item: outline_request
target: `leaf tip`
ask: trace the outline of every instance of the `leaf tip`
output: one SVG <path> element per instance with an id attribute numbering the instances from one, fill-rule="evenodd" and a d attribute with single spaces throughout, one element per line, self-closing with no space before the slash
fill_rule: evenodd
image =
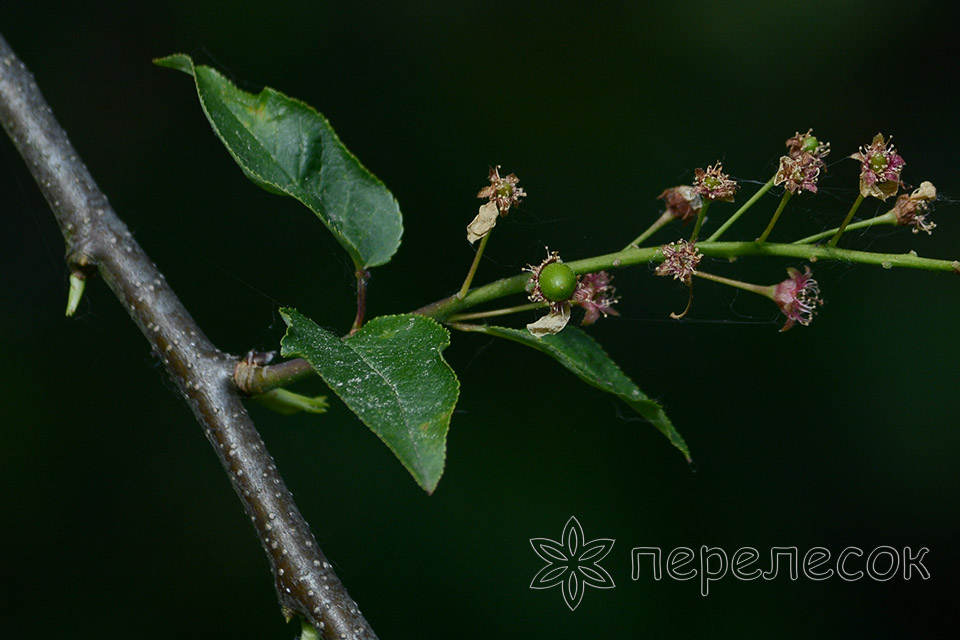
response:
<path id="1" fill-rule="evenodd" d="M 153 63 L 158 66 L 179 70 L 192 76 L 194 75 L 194 68 L 192 59 L 186 54 L 179 53 L 153 59 Z"/>

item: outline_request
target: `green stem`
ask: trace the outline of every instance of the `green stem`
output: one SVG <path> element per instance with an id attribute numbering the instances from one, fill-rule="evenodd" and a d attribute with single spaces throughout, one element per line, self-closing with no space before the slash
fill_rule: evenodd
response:
<path id="1" fill-rule="evenodd" d="M 466 277 L 457 296 L 458 299 L 463 299 L 467 293 L 473 280 L 478 268 L 479 262 L 484 251 L 493 229 L 490 229 L 485 236 L 481 239 L 473 261 Z"/>
<path id="2" fill-rule="evenodd" d="M 831 239 L 828 244 L 832 247 L 835 247 L 858 209 L 864 200 L 863 194 L 861 192 L 856 199 L 843 222 L 838 229 L 835 235 Z"/>
<path id="3" fill-rule="evenodd" d="M 348 335 L 354 335 L 362 326 L 365 318 L 367 293 L 367 286 L 370 276 L 370 272 L 366 270 L 361 266 L 357 265 L 355 274 L 357 281 L 357 310 L 354 322 Z"/>
<path id="4" fill-rule="evenodd" d="M 466 320 L 470 320 L 501 316 L 545 307 L 547 304 L 540 302 L 533 302 L 531 303 L 481 312 L 458 314 L 450 315 L 446 320 L 448 322 L 456 322 Z"/>
<path id="5" fill-rule="evenodd" d="M 888 254 L 841 249 L 827 246 L 747 242 L 705 242 L 698 245 L 698 250 L 706 256 L 726 259 L 744 256 L 764 256 L 799 259 L 811 261 L 830 260 L 890 267 L 911 268 L 960 274 L 960 261 L 925 258 L 911 254 Z M 496 281 L 472 290 L 461 300 L 453 296 L 433 303 L 412 312 L 442 320 L 457 312 L 506 296 L 523 292 L 530 275 L 523 273 L 512 277 Z M 565 263 L 578 274 L 592 273 L 603 270 L 644 264 L 661 259 L 658 246 L 636 249 L 632 248 L 617 252 Z"/>
<path id="6" fill-rule="evenodd" d="M 849 224 L 846 228 L 847 231 L 866 228 L 879 225 L 897 225 L 897 220 L 896 215 L 892 210 L 886 213 L 863 221 Z M 834 228 L 796 241 L 792 244 L 809 244 L 828 237 L 832 236 L 839 231 L 839 228 Z"/>
<path id="7" fill-rule="evenodd" d="M 640 235 L 631 242 L 625 249 L 634 248 L 639 247 L 641 243 L 645 241 L 657 231 L 668 223 L 675 219 L 674 213 L 666 211 Z"/>
<path id="8" fill-rule="evenodd" d="M 772 299 L 774 294 L 775 286 L 766 286 L 756 285 L 700 271 L 696 271 L 693 275 L 708 280 L 755 293 Z"/>
<path id="9" fill-rule="evenodd" d="M 689 241 L 692 244 L 696 242 L 705 217 L 705 215 L 712 201 L 707 200 L 703 205 L 699 213 Z"/>
<path id="10" fill-rule="evenodd" d="M 788 190 L 785 190 L 780 202 L 771 219 L 767 227 L 757 240 L 760 243 L 764 243 L 774 228 L 782 212 L 792 196 L 792 192 Z"/>
<path id="11" fill-rule="evenodd" d="M 715 232 L 707 239 L 707 242 L 714 242 L 718 241 L 722 234 L 726 232 L 737 220 L 741 216 L 761 198 L 765 194 L 772 188 L 775 179 L 772 177 Z"/>

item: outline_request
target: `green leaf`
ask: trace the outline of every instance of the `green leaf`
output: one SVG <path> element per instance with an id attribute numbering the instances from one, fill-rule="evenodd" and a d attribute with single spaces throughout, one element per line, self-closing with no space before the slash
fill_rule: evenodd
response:
<path id="1" fill-rule="evenodd" d="M 283 388 L 276 388 L 265 393 L 253 396 L 254 400 L 266 407 L 282 415 L 291 415 L 302 411 L 309 413 L 325 413 L 329 406 L 324 395 L 311 397 L 295 393 Z"/>
<path id="2" fill-rule="evenodd" d="M 194 64 L 189 56 L 181 53 L 154 60 L 157 65 L 177 69 L 194 77 L 201 105 L 215 132 L 248 178 L 270 192 L 292 196 L 311 209 L 330 230 L 350 255 L 358 269 L 386 264 L 398 248 L 402 231 L 402 217 L 397 203 L 388 189 L 351 154 L 341 142 L 324 116 L 308 105 L 268 87 L 257 94 L 242 91 L 213 68 Z"/>
<path id="3" fill-rule="evenodd" d="M 329 387 L 394 453 L 422 487 L 429 493 L 433 492 L 443 472 L 449 423 L 459 392 L 459 383 L 453 371 L 440 355 L 449 344 L 449 332 L 435 321 L 420 315 L 381 316 L 372 320 L 353 336 L 343 339 L 317 325 L 294 309 L 286 308 L 279 310 L 289 328 L 281 342 L 282 355 L 304 357 L 324 380 Z"/>
<path id="4" fill-rule="evenodd" d="M 554 358 L 586 383 L 617 396 L 650 422 L 669 439 L 674 446 L 681 451 L 688 462 L 692 459 L 687 445 L 659 404 L 644 394 L 621 370 L 595 340 L 575 327 L 569 326 L 556 334 L 537 338 L 525 329 L 517 329 L 485 325 L 454 324 L 457 329 L 478 332 L 514 341 L 538 350 Z"/>

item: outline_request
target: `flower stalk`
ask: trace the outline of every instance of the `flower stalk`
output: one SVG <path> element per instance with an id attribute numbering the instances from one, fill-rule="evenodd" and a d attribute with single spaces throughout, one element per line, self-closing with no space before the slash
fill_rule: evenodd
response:
<path id="1" fill-rule="evenodd" d="M 457 299 L 463 299 L 470 288 L 477 271 L 479 263 L 491 234 L 492 234 L 492 228 L 481 239 L 473 260 L 465 279 L 457 295 Z"/>
<path id="2" fill-rule="evenodd" d="M 707 242 L 715 242 L 751 207 L 765 194 L 773 187 L 774 178 L 772 177 L 746 202 L 716 231 L 707 239 Z"/>
<path id="3" fill-rule="evenodd" d="M 867 228 L 874 226 L 889 225 L 897 225 L 897 218 L 894 212 L 891 211 L 872 218 L 849 224 L 844 231 L 850 231 Z M 810 244 L 835 235 L 839 231 L 838 227 L 794 241 L 792 244 Z"/>
<path id="4" fill-rule="evenodd" d="M 793 194 L 790 190 L 785 190 L 778 206 L 765 230 L 757 240 L 758 243 L 764 243 L 774 228 L 780 216 Z"/>
<path id="5" fill-rule="evenodd" d="M 631 242 L 625 249 L 634 248 L 639 248 L 642 243 L 667 224 L 675 219 L 675 215 L 670 211 L 666 211 L 642 233 L 633 240 Z"/>
<path id="6" fill-rule="evenodd" d="M 456 322 L 496 317 L 527 311 L 539 309 L 548 306 L 545 302 L 532 302 L 530 303 L 479 312 L 456 314 L 450 316 L 445 320 L 448 322 Z"/>
<path id="7" fill-rule="evenodd" d="M 690 244 L 694 244 L 697 240 L 701 228 L 707 211 L 712 201 L 707 200 L 703 205 L 699 213 L 689 241 Z"/>
<path id="8" fill-rule="evenodd" d="M 865 198 L 863 194 L 861 193 L 854 202 L 841 225 L 828 243 L 830 247 L 835 247 L 847 228 Z"/>

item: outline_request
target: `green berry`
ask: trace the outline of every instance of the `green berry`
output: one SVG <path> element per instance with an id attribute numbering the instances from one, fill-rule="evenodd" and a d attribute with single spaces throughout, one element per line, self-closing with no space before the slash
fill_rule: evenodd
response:
<path id="1" fill-rule="evenodd" d="M 872 157 L 869 161 L 870 169 L 874 172 L 878 174 L 882 172 L 886 169 L 888 163 L 886 158 L 882 155 L 879 154 Z"/>
<path id="2" fill-rule="evenodd" d="M 722 182 L 719 178 L 712 176 L 708 176 L 703 179 L 704 186 L 711 190 L 716 189 L 722 186 Z"/>
<path id="3" fill-rule="evenodd" d="M 815 136 L 809 135 L 803 142 L 801 146 L 801 151 L 809 153 L 814 153 L 817 149 L 819 145 L 818 139 Z"/>
<path id="4" fill-rule="evenodd" d="M 541 270 L 538 281 L 542 295 L 551 302 L 558 302 L 565 301 L 571 298 L 577 286 L 577 278 L 571 267 L 557 261 L 547 265 Z"/>

